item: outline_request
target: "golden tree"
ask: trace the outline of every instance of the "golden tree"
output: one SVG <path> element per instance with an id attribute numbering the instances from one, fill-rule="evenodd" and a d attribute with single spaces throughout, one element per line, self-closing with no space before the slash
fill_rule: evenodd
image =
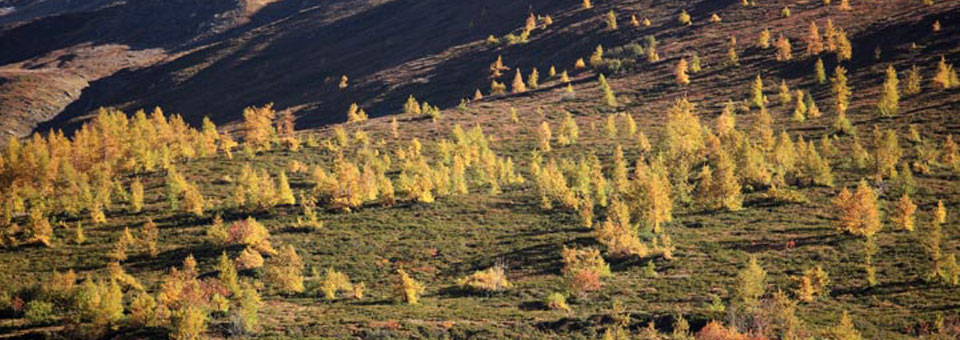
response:
<path id="1" fill-rule="evenodd" d="M 685 58 L 681 58 L 678 62 L 675 69 L 675 75 L 677 84 L 682 85 L 686 85 L 690 83 L 689 77 L 687 73 L 688 66 L 687 62 Z"/>
<path id="2" fill-rule="evenodd" d="M 692 25 L 692 23 L 691 16 L 687 13 L 685 9 L 682 9 L 680 14 L 678 16 L 678 22 L 682 24 L 687 26 Z"/>
<path id="3" fill-rule="evenodd" d="M 765 98 L 763 94 L 763 89 L 764 85 L 761 76 L 758 74 L 751 86 L 751 92 L 750 103 L 754 106 L 759 108 L 764 107 L 765 103 Z"/>
<path id="4" fill-rule="evenodd" d="M 775 43 L 775 47 L 777 48 L 776 61 L 787 61 L 792 60 L 792 49 L 791 45 L 790 40 L 781 33 Z"/>
<path id="5" fill-rule="evenodd" d="M 489 66 L 490 72 L 490 79 L 496 79 L 502 77 L 502 72 L 510 69 L 504 65 L 503 60 L 501 55 L 498 55 L 497 59 Z"/>
<path id="6" fill-rule="evenodd" d="M 909 231 L 913 231 L 915 227 L 915 217 L 914 215 L 917 209 L 917 205 L 913 203 L 908 194 L 904 194 L 896 203 L 891 219 L 898 228 Z"/>
<path id="7" fill-rule="evenodd" d="M 851 91 L 847 84 L 847 70 L 841 66 L 837 66 L 834 71 L 834 75 L 831 79 L 832 85 L 832 90 L 835 97 L 835 109 L 838 115 L 845 114 L 849 105 L 851 93 Z"/>
<path id="8" fill-rule="evenodd" d="M 823 62 L 821 58 L 818 58 L 816 63 L 814 72 L 815 74 L 815 79 L 818 84 L 822 84 L 826 83 L 827 77 L 826 78 L 826 73 Z"/>
<path id="9" fill-rule="evenodd" d="M 396 271 L 399 276 L 398 283 L 396 289 L 398 301 L 406 303 L 410 305 L 415 305 L 419 303 L 419 299 L 425 290 L 424 285 L 409 276 L 406 271 L 401 268 Z"/>
<path id="10" fill-rule="evenodd" d="M 764 30 L 759 35 L 757 40 L 757 44 L 761 49 L 765 49 L 770 47 L 771 32 L 770 32 L 768 28 L 764 28 Z"/>
<path id="11" fill-rule="evenodd" d="M 903 92 L 907 95 L 914 95 L 920 93 L 922 90 L 922 77 L 920 73 L 919 69 L 915 64 L 907 71 L 907 75 L 904 84 L 904 88 Z"/>
<path id="12" fill-rule="evenodd" d="M 834 35 L 836 43 L 836 52 L 838 61 L 850 60 L 852 57 L 852 45 L 845 31 L 841 29 L 837 29 Z"/>
<path id="13" fill-rule="evenodd" d="M 618 29 L 617 18 L 615 12 L 611 9 L 606 15 L 605 21 L 608 29 L 611 30 L 616 30 Z"/>
<path id="14" fill-rule="evenodd" d="M 527 91 L 520 69 L 518 68 L 516 71 L 514 79 L 512 84 L 512 88 L 511 93 L 522 93 Z"/>
<path id="15" fill-rule="evenodd" d="M 144 188 L 138 177 L 130 184 L 130 202 L 131 212 L 138 213 L 142 210 L 143 206 L 144 192 Z"/>
<path id="16" fill-rule="evenodd" d="M 303 263 L 302 259 L 297 253 L 295 249 L 292 245 L 287 245 L 282 247 L 278 254 L 268 265 L 265 270 L 268 279 L 276 286 L 278 290 L 284 293 L 298 293 L 303 292 L 304 288 L 302 272 L 303 268 Z"/>
<path id="17" fill-rule="evenodd" d="M 538 88 L 539 86 L 539 74 L 538 70 L 535 66 L 528 77 L 527 84 L 529 88 L 534 89 Z"/>
<path id="18" fill-rule="evenodd" d="M 899 110 L 899 83 L 896 70 L 893 65 L 889 65 L 886 71 L 886 77 L 881 90 L 881 97 L 877 103 L 877 107 L 880 115 L 888 117 L 896 115 Z"/>
<path id="19" fill-rule="evenodd" d="M 364 110 L 359 108 L 358 103 L 352 103 L 348 109 L 347 114 L 346 113 L 348 123 L 354 123 L 366 121 L 368 117 Z"/>
<path id="20" fill-rule="evenodd" d="M 877 196 L 865 180 L 861 180 L 854 194 L 845 188 L 834 198 L 833 203 L 837 210 L 837 229 L 850 234 L 870 238 L 882 228 L 879 211 L 877 205 Z"/>
<path id="21" fill-rule="evenodd" d="M 152 258 L 156 258 L 158 256 L 159 252 L 157 241 L 159 237 L 159 229 L 152 219 L 148 219 L 144 225 L 141 230 L 141 242 L 147 247 L 149 256 Z"/>
<path id="22" fill-rule="evenodd" d="M 538 131 L 539 150 L 543 152 L 549 152 L 551 149 L 551 144 L 552 134 L 551 129 L 548 123 L 545 121 L 540 124 Z"/>
<path id="23" fill-rule="evenodd" d="M 611 107 L 615 107 L 618 106 L 617 99 L 616 101 L 616 96 L 607 81 L 604 75 L 600 73 L 598 80 L 600 87 L 604 94 L 604 99 L 607 105 Z"/>
<path id="24" fill-rule="evenodd" d="M 819 29 L 815 21 L 811 21 L 809 27 L 808 34 L 806 39 L 807 47 L 807 54 L 812 56 L 820 54 L 823 50 L 823 42 L 820 33 Z"/>
<path id="25" fill-rule="evenodd" d="M 727 54 L 727 58 L 730 65 L 739 66 L 739 56 L 737 50 L 736 51 L 737 40 L 735 36 L 731 36 L 729 40 L 729 45 Z"/>
<path id="26" fill-rule="evenodd" d="M 243 127 L 244 135 L 244 144 L 254 150 L 259 150 L 268 149 L 274 137 L 275 133 L 272 123 L 276 116 L 276 112 L 273 109 L 273 103 L 258 107 L 252 106 L 244 109 L 243 113 L 244 123 Z"/>
<path id="27" fill-rule="evenodd" d="M 937 72 L 932 80 L 943 89 L 951 89 L 960 85 L 956 71 L 952 64 L 947 64 L 944 56 L 942 55 L 937 67 Z"/>
<path id="28" fill-rule="evenodd" d="M 734 298 L 740 308 L 746 310 L 750 310 L 758 306 L 759 300 L 764 294 L 766 290 L 766 281 L 767 273 L 758 263 L 756 257 L 751 257 L 747 265 L 738 272 L 735 285 L 733 291 Z"/>
<path id="29" fill-rule="evenodd" d="M 296 204 L 296 200 L 294 196 L 291 188 L 285 171 L 281 171 L 278 177 L 277 192 L 277 196 L 279 200 L 278 204 L 292 205 Z"/>

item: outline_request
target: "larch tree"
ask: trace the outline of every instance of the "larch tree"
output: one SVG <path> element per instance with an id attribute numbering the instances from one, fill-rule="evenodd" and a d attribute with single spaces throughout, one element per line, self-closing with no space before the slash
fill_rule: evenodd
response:
<path id="1" fill-rule="evenodd" d="M 681 24 L 689 26 L 692 25 L 692 21 L 690 16 L 685 9 L 682 9 L 680 14 L 678 16 L 678 22 Z"/>
<path id="2" fill-rule="evenodd" d="M 792 60 L 792 49 L 791 45 L 790 40 L 781 33 L 775 43 L 777 49 L 776 58 L 777 61 L 788 61 Z"/>
<path id="3" fill-rule="evenodd" d="M 832 89 L 835 99 L 835 109 L 838 115 L 845 114 L 850 102 L 851 91 L 847 83 L 847 70 L 841 66 L 837 66 L 834 71 L 834 75 L 831 79 L 832 85 Z"/>
<path id="4" fill-rule="evenodd" d="M 904 84 L 904 89 L 903 91 L 905 95 L 914 95 L 920 93 L 922 90 L 922 77 L 920 73 L 919 69 L 916 65 L 912 65 L 912 67 L 907 71 L 907 75 Z"/>
<path id="5" fill-rule="evenodd" d="M 137 179 L 136 177 L 130 186 L 130 208 L 132 213 L 138 213 L 142 210 L 143 206 L 144 192 L 144 188 L 138 177 Z"/>
<path id="6" fill-rule="evenodd" d="M 877 107 L 880 115 L 886 117 L 895 116 L 899 110 L 899 101 L 900 97 L 899 90 L 899 82 L 896 71 L 893 65 L 889 65 L 886 71 L 886 77 L 881 90 L 881 96 L 877 103 Z"/>
<path id="7" fill-rule="evenodd" d="M 807 54 L 811 56 L 815 55 L 819 55 L 823 50 L 823 43 L 822 38 L 820 34 L 819 28 L 815 21 L 811 21 L 809 27 L 808 34 L 806 39 L 807 47 Z"/>
<path id="8" fill-rule="evenodd" d="M 528 77 L 527 82 L 528 87 L 532 89 L 537 89 L 539 86 L 539 74 L 538 70 L 535 66 Z"/>
<path id="9" fill-rule="evenodd" d="M 678 62 L 675 69 L 675 75 L 677 84 L 682 85 L 686 85 L 690 83 L 689 75 L 687 74 L 688 68 L 688 64 L 685 58 L 681 58 Z"/>
<path id="10" fill-rule="evenodd" d="M 512 83 L 511 90 L 512 93 L 522 93 L 527 91 L 527 89 L 523 79 L 523 77 L 519 68 L 516 68 L 515 76 Z"/>
<path id="11" fill-rule="evenodd" d="M 763 94 L 763 89 L 764 85 L 761 76 L 758 74 L 751 86 L 751 90 L 750 103 L 755 107 L 760 108 L 765 106 L 765 98 Z"/>
<path id="12" fill-rule="evenodd" d="M 896 226 L 900 229 L 908 231 L 913 231 L 915 228 L 915 213 L 917 209 L 917 205 L 913 203 L 912 199 L 910 198 L 908 194 L 904 194 L 896 203 L 894 208 L 894 212 L 891 217 L 892 220 Z"/>
<path id="13" fill-rule="evenodd" d="M 604 95 L 604 99 L 606 104 L 611 107 L 617 107 L 618 105 L 617 101 L 616 96 L 607 81 L 605 76 L 602 74 L 600 74 L 598 80 L 599 84 Z"/>
<path id="14" fill-rule="evenodd" d="M 739 56 L 736 48 L 737 44 L 737 40 L 735 36 L 731 36 L 728 43 L 727 62 L 733 66 L 739 66 Z"/>
<path id="15" fill-rule="evenodd" d="M 766 284 L 767 273 L 758 263 L 756 257 L 751 257 L 747 265 L 738 272 L 735 285 L 733 289 L 733 294 L 738 307 L 746 311 L 749 311 L 759 306 L 760 299 L 766 292 Z"/>
<path id="16" fill-rule="evenodd" d="M 825 84 L 827 80 L 825 68 L 823 63 L 822 58 L 818 58 L 815 64 L 814 74 L 814 78 L 817 84 Z"/>
<path id="17" fill-rule="evenodd" d="M 766 49 L 770 47 L 771 32 L 768 28 L 764 28 L 764 29 L 759 35 L 757 41 L 757 45 L 762 49 Z"/>
<path id="18" fill-rule="evenodd" d="M 607 12 L 605 20 L 607 27 L 607 29 L 612 30 L 617 30 L 618 26 L 616 14 L 613 10 L 611 10 Z"/>
<path id="19" fill-rule="evenodd" d="M 539 144 L 538 149 L 542 152 L 547 152 L 551 151 L 551 146 L 552 132 L 550 127 L 548 123 L 545 121 L 540 124 L 538 131 L 538 140 Z"/>
<path id="20" fill-rule="evenodd" d="M 956 71 L 952 64 L 947 64 L 945 58 L 942 54 L 939 63 L 938 61 L 937 72 L 932 80 L 942 89 L 951 89 L 960 85 Z"/>
<path id="21" fill-rule="evenodd" d="M 304 290 L 302 270 L 303 272 L 303 263 L 302 259 L 297 253 L 295 249 L 292 245 L 286 245 L 280 249 L 278 254 L 265 269 L 266 274 L 270 281 L 280 291 L 284 293 L 299 293 Z"/>

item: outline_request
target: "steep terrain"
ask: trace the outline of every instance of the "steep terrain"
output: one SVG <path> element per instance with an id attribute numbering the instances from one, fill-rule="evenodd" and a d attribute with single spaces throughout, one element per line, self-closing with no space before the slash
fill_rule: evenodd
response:
<path id="1" fill-rule="evenodd" d="M 596 339 L 620 329 L 639 339 L 688 339 L 677 319 L 682 316 L 696 333 L 714 319 L 752 335 L 709 339 L 845 339 L 834 330 L 846 312 L 864 339 L 951 339 L 960 335 L 960 285 L 927 277 L 932 262 L 927 248 L 939 203 L 947 211 L 939 247 L 946 256 L 960 251 L 960 159 L 949 160 L 949 142 L 960 130 L 960 90 L 942 88 L 933 81 L 940 60 L 960 66 L 960 1 L 850 1 L 852 10 L 838 10 L 839 2 L 770 0 L 747 6 L 735 0 L 654 1 L 650 0 L 597 1 L 587 10 L 577 1 L 280 1 L 213 7 L 197 17 L 179 11 L 170 15 L 189 22 L 158 36 L 117 26 L 96 43 L 102 21 L 87 19 L 89 31 L 37 24 L 13 26 L 0 35 L 1 52 L 23 43 L 24 50 L 3 55 L 9 79 L 0 85 L 0 105 L 23 111 L 16 132 L 49 118 L 39 129 L 78 127 L 100 105 L 117 105 L 129 113 L 158 106 L 198 128 L 204 115 L 235 132 L 244 107 L 269 103 L 295 114 L 299 150 L 277 142 L 268 150 L 224 153 L 222 140 L 217 154 L 174 159 L 169 169 L 118 171 L 107 190 L 106 222 L 95 222 L 89 208 L 48 213 L 55 226 L 49 248 L 24 240 L 33 218 L 12 198 L 37 194 L 19 187 L 0 188 L 12 221 L 0 230 L 0 280 L 10 301 L 42 300 L 54 273 L 76 271 L 75 283 L 115 276 L 114 261 L 144 287 L 124 289 L 125 308 L 115 328 L 105 328 L 104 338 L 167 338 L 171 324 L 134 325 L 132 300 L 145 294 L 160 297 L 188 257 L 196 259 L 196 275 L 210 292 L 218 289 L 221 253 L 238 262 L 245 245 L 210 242 L 217 215 L 230 227 L 251 216 L 265 226 L 275 247 L 294 246 L 302 261 L 305 290 L 282 292 L 265 269 L 242 270 L 239 276 L 260 291 L 259 327 L 253 332 L 240 332 L 235 294 L 226 310 L 209 310 L 209 337 L 315 338 Z M 668 234 L 674 253 L 618 257 L 598 236 L 599 225 L 618 213 L 598 203 L 585 226 L 583 213 L 556 201 L 545 208 L 540 172 L 554 162 L 564 177 L 557 186 L 581 187 L 580 164 L 596 155 L 600 177 L 609 182 L 609 199 L 633 200 L 649 192 L 632 188 L 613 194 L 618 146 L 623 149 L 624 175 L 640 184 L 641 165 L 665 167 L 672 183 L 690 185 L 694 197 L 687 203 L 670 191 L 674 217 L 657 232 L 634 214 L 635 234 L 653 250 Z M 761 76 L 773 133 L 789 137 L 799 165 L 812 155 L 803 140 L 824 156 L 833 185 L 796 180 L 793 171 L 779 184 L 748 185 L 741 162 L 741 145 L 762 143 L 760 109 L 747 103 L 756 77 Z M 706 180 L 717 167 L 720 152 L 707 145 L 691 164 L 664 163 L 670 109 L 685 99 L 694 104 L 693 115 L 704 128 L 693 135 L 710 136 L 733 124 L 742 137 L 724 136 L 720 148 L 734 155 L 741 209 L 709 206 Z M 444 178 L 456 170 L 451 154 L 462 156 L 456 128 L 483 130 L 482 145 L 490 147 L 467 170 L 467 193 L 438 192 L 429 200 L 411 194 L 418 185 L 409 164 L 421 146 L 433 178 Z M 9 337 L 71 337 L 89 323 L 59 305 L 51 319 L 37 321 L 12 302 L 0 305 L 0 332 Z M 840 189 L 857 187 L 861 180 L 877 194 L 883 229 L 868 239 L 838 230 Z M 613 272 L 594 291 L 573 293 L 561 253 L 566 248 L 599 248 Z M 324 194 L 324 173 L 334 189 L 378 168 L 396 187 L 396 199 L 378 193 L 347 210 Z M 288 177 L 297 203 L 254 207 L 237 203 L 237 188 L 251 180 L 245 168 L 264 170 L 270 183 Z M 823 30 L 828 19 L 851 38 L 852 58 L 840 62 L 834 52 L 807 55 L 805 38 L 813 21 Z M 829 79 L 819 84 L 813 70 L 821 58 L 829 78 L 839 65 L 847 69 L 852 98 L 846 115 L 858 132 L 856 136 L 834 129 L 836 96 Z M 877 106 L 887 67 L 898 70 L 901 92 L 912 65 L 922 77 L 920 93 L 900 95 L 898 115 L 880 117 Z M 881 155 L 887 130 L 898 136 L 899 170 L 914 169 L 913 180 L 873 172 L 878 158 L 857 165 L 859 154 Z M 753 258 L 766 270 L 756 314 L 739 311 L 741 275 Z M 540 72 L 540 86 L 516 93 L 491 94 L 489 69 L 499 55 L 508 69 L 498 80 L 510 88 L 516 68 L 526 80 L 534 67 Z M 513 286 L 500 292 L 477 292 L 457 285 L 464 276 L 499 265 Z M 178 172 L 203 195 L 202 215 L 170 207 L 172 174 Z M 488 45 L 487 37 L 518 33 L 529 14 L 550 15 L 554 24 L 534 29 L 526 43 Z M 812 96 L 823 116 L 794 120 L 795 101 L 779 102 L 779 84 Z M 810 301 L 799 301 L 800 276 L 817 265 L 829 273 L 828 290 Z M 323 292 L 328 267 L 367 287 L 359 299 L 353 290 L 328 299 Z M 900 230 L 891 218 L 907 186 L 917 207 L 916 231 Z M 494 187 L 481 167 L 492 157 L 499 168 L 507 158 L 524 179 Z M 791 39 L 793 58 L 778 62 L 775 47 L 759 48 L 757 41 L 764 28 Z M 426 286 L 418 305 L 398 298 L 398 268 Z M 409 95 L 443 108 L 435 117 L 400 113 Z M 48 190 L 82 197 L 85 205 L 100 196 L 59 179 Z M 767 172 L 783 171 L 782 139 L 777 149 L 759 151 Z M 675 66 L 697 55 L 703 70 L 689 73 L 690 84 L 678 85 Z M 106 158 L 144 136 L 106 142 L 87 158 Z M 160 228 L 154 257 L 139 240 L 150 221 Z M 577 58 L 587 59 L 602 44 L 608 66 L 575 68 Z M 128 227 L 137 239 L 121 262 L 111 257 Z M 340 124 L 354 101 L 371 114 L 370 120 Z M 579 139 L 568 146 L 559 139 L 568 116 L 579 128 Z M 144 210 L 132 213 L 132 181 L 144 183 Z M 167 155 L 184 149 L 170 142 L 131 150 Z M 552 292 L 568 296 L 569 310 L 548 305 Z M 646 59 L 649 35 L 658 40 L 658 62 Z M 611 106 L 598 80 L 603 72 L 617 103 Z M 58 37 L 48 45 L 25 43 L 34 34 Z M 730 37 L 737 37 L 738 64 L 729 63 Z M 47 17 L 58 11 L 39 6 L 24 17 Z M 550 66 L 570 74 L 570 84 L 547 74 Z M 92 11 L 85 7 L 53 16 L 59 20 Z M 620 26 L 609 30 L 603 19 L 612 10 Z M 863 264 L 868 243 L 877 247 L 870 266 Z M 651 20 L 650 26 L 631 26 L 630 15 Z M 0 183 L 18 175 L 14 166 L 5 167 Z M 226 25 L 218 14 L 238 10 L 240 14 Z M 735 102 L 731 115 L 718 120 L 727 102 Z M 88 175 L 92 187 L 103 174 L 99 168 Z M 678 21 L 681 10 L 692 16 L 690 26 Z M 542 123 L 553 130 L 544 148 Z M 305 226 L 313 212 L 323 226 Z M 460 102 L 479 89 L 485 98 Z M 629 132 L 626 115 L 636 122 L 637 133 Z M 345 159 L 360 166 L 352 172 L 341 164 Z M 76 230 L 83 227 L 86 241 L 77 243 Z M 350 78 L 347 88 L 338 87 L 342 74 Z M 867 280 L 868 267 L 876 270 L 873 285 Z M 838 149 L 828 155 L 825 138 Z M 672 336 L 654 337 L 647 327 Z M 270 192 L 259 182 L 254 193 Z M 239 141 L 256 134 L 236 133 Z M 47 6 L 72 2 L 47 0 Z M 41 119 L 28 113 L 49 112 Z"/>

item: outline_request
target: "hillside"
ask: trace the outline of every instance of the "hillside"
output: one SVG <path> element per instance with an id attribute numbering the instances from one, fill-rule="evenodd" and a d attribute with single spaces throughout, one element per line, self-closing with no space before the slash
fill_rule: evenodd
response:
<path id="1" fill-rule="evenodd" d="M 10 4 L 24 8 L 1 18 L 3 129 L 15 135 L 61 127 L 67 134 L 38 134 L 4 147 L 0 162 L 0 338 L 192 339 L 196 338 L 535 339 L 960 339 L 960 221 L 959 83 L 952 65 L 960 65 L 960 2 L 952 1 L 734 1 L 596 1 L 588 9 L 579 1 L 309 1 L 86 3 L 49 0 Z M 188 21 L 161 31 L 128 29 L 172 18 Z M 25 43 L 38 35 L 56 37 L 47 42 Z M 502 75 L 490 77 L 500 57 Z M 499 94 L 490 82 L 505 84 Z"/>

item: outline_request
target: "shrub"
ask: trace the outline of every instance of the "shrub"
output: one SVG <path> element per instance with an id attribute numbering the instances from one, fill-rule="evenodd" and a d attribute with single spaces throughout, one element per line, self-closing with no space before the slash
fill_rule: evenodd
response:
<path id="1" fill-rule="evenodd" d="M 486 270 L 474 272 L 474 273 L 457 281 L 457 285 L 462 289 L 469 289 L 484 292 L 499 292 L 513 287 L 506 277 L 504 265 L 496 265 Z"/>
<path id="2" fill-rule="evenodd" d="M 609 266 L 600 255 L 600 251 L 596 249 L 577 249 L 564 247 L 561 254 L 563 263 L 562 273 L 569 289 L 571 293 L 581 295 L 587 292 L 600 289 L 602 285 L 600 278 L 612 275 Z"/>
<path id="3" fill-rule="evenodd" d="M 740 333 L 734 328 L 727 328 L 715 320 L 710 320 L 696 335 L 696 340 L 746 340 L 750 339 L 749 337 Z"/>
<path id="4" fill-rule="evenodd" d="M 545 298 L 544 303 L 548 309 L 555 310 L 561 310 L 566 312 L 570 312 L 571 310 L 567 303 L 566 296 L 559 292 L 555 292 L 550 294 Z"/>
<path id="5" fill-rule="evenodd" d="M 48 323 L 56 319 L 56 317 L 53 311 L 54 305 L 50 302 L 39 300 L 32 300 L 25 306 L 25 317 L 31 324 L 41 324 Z"/>

